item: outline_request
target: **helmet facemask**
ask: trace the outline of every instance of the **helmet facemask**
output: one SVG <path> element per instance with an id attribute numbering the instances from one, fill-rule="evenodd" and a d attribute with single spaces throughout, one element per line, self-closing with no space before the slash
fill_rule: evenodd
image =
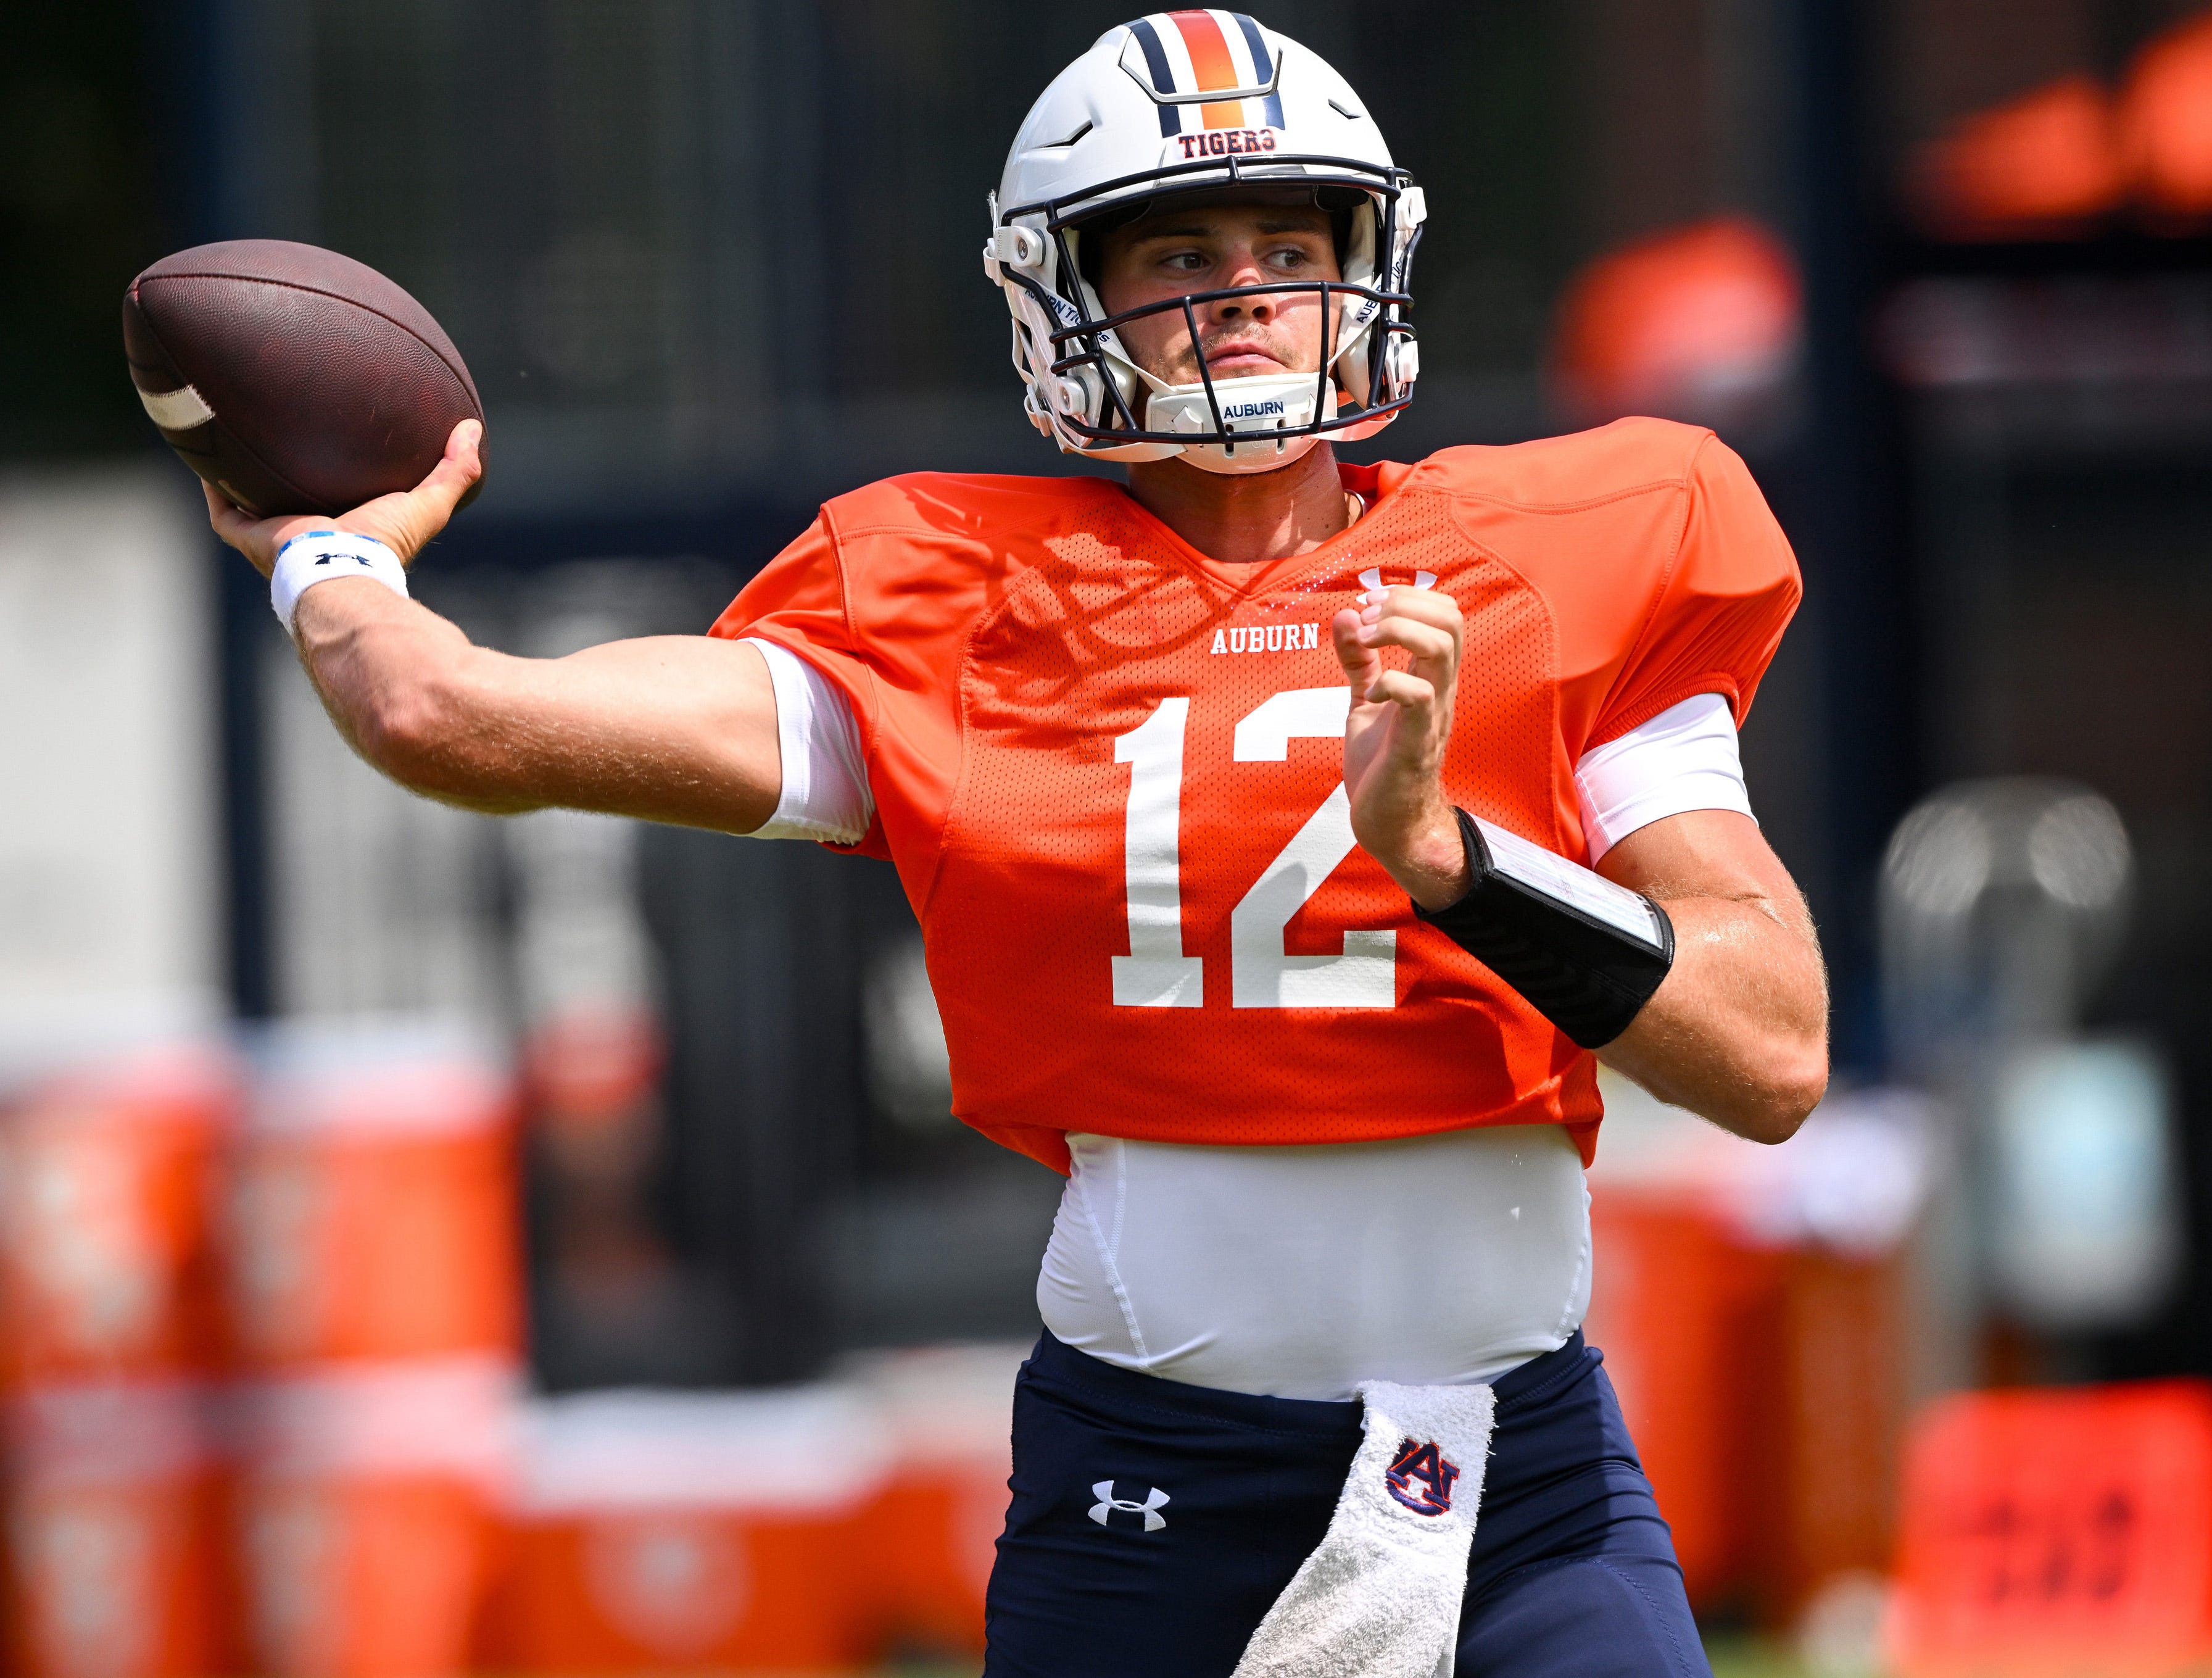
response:
<path id="1" fill-rule="evenodd" d="M 1031 384 L 1030 414 L 1073 452 L 1123 460 L 1183 456 L 1200 469 L 1229 474 L 1273 470 L 1303 456 L 1322 435 L 1353 440 L 1376 433 L 1410 399 L 1411 298 L 1405 288 L 1419 223 L 1401 234 L 1401 200 L 1410 198 L 1418 216 L 1420 195 L 1402 170 L 1376 171 L 1369 179 L 1346 177 L 1341 160 L 1283 158 L 1283 164 L 1335 165 L 1327 179 L 1252 179 L 1250 192 L 1272 197 L 1289 185 L 1322 203 L 1324 190 L 1356 195 L 1342 217 L 1338 279 L 1275 282 L 1194 292 L 1109 315 L 1093 282 L 1094 253 L 1108 228 L 1137 219 L 1152 205 L 1186 198 L 1175 191 L 1121 192 L 1105 204 L 1018 206 L 1000 213 L 1000 229 L 1024 227 L 1024 255 L 1044 244 L 1042 273 L 1025 285 L 1035 308 L 1016 310 L 1015 363 Z M 1323 310 L 1323 341 L 1331 346 L 1315 372 L 1213 379 L 1200 359 L 1198 382 L 1171 386 L 1137 362 L 1118 330 L 1134 320 L 1181 310 L 1194 344 L 1200 342 L 1199 309 L 1235 297 L 1313 294 Z M 1218 167 L 1188 196 L 1238 201 L 1245 195 L 1220 185 Z M 1377 248 L 1401 250 L 1388 288 L 1376 269 Z M 1036 387 L 1041 379 L 1058 381 L 1064 403 L 1055 416 Z M 1007 280 L 1022 283 L 1020 266 L 1001 264 Z"/>

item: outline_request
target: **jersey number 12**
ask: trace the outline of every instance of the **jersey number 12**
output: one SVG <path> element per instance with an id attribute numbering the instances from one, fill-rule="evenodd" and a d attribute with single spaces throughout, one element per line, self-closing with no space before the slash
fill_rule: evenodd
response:
<path id="1" fill-rule="evenodd" d="M 1285 927 L 1355 846 L 1347 793 L 1340 781 L 1236 905 L 1231 915 L 1231 993 L 1235 1007 L 1392 1007 L 1396 1002 L 1395 931 L 1347 929 L 1339 955 L 1290 955 L 1285 950 Z M 1182 952 L 1179 844 L 1184 743 L 1190 700 L 1165 697 L 1145 723 L 1115 739 L 1115 762 L 1132 765 L 1125 834 L 1126 893 L 1130 955 L 1112 957 L 1114 1002 L 1125 1006 L 1200 1006 L 1203 1000 L 1203 959 Z M 1291 739 L 1342 738 L 1351 701 L 1348 684 L 1278 692 L 1244 717 L 1235 727 L 1233 757 L 1237 762 L 1285 761 Z"/>

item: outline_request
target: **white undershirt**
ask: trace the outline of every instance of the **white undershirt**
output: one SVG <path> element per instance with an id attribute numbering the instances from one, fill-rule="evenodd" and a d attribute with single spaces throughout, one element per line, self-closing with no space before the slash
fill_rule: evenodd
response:
<path id="1" fill-rule="evenodd" d="M 1106 1362 L 1199 1385 L 1292 1398 L 1348 1399 L 1361 1379 L 1443 1384 L 1488 1381 L 1566 1341 L 1582 1321 L 1592 1280 L 1587 1200 L 1578 1153 L 1560 1126 L 1482 1128 L 1377 1144 L 1231 1148 L 1133 1141 L 1085 1132 L 1074 1123 L 1067 1138 L 1073 1165 L 1037 1283 L 1040 1315 L 1056 1338 Z M 1581 757 L 1574 779 L 1592 863 L 1638 828 L 1674 814 L 1717 808 L 1751 816 L 1729 702 L 1711 693 L 1688 699 Z M 858 842 L 873 818 L 860 729 L 843 696 L 811 665 L 778 645 L 756 639 L 775 684 L 783 786 L 775 816 L 754 836 Z"/>
<path id="2" fill-rule="evenodd" d="M 1590 1236 L 1581 1158 L 1560 1125 L 1474 1128 L 1390 1142 L 1293 1147 L 1194 1146 L 1070 1134 L 1072 1166 L 1036 1293 L 1043 1322 L 1060 1341 L 1110 1363 L 1199 1385 L 1297 1398 L 1347 1400 L 1364 1378 L 1432 1385 L 1484 1382 L 1565 1342 L 1581 1322 L 1590 1296 Z"/>

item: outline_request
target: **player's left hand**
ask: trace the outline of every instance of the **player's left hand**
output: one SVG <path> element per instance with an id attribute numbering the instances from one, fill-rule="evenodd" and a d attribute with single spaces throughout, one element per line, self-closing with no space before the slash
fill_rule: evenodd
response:
<path id="1" fill-rule="evenodd" d="M 1437 590 L 1394 586 L 1364 594 L 1359 608 L 1338 611 L 1332 623 L 1333 641 L 1352 693 L 1344 745 L 1344 775 L 1355 837 L 1425 909 L 1440 909 L 1462 897 L 1471 884 L 1458 822 L 1443 786 L 1441 771 L 1452 725 L 1457 668 L 1462 645 L 1462 617 L 1456 601 Z M 1385 663 L 1384 648 L 1402 648 L 1411 658 L 1404 669 Z"/>

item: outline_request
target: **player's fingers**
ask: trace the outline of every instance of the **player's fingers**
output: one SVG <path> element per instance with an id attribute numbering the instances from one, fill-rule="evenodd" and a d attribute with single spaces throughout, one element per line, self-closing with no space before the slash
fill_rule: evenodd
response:
<path id="1" fill-rule="evenodd" d="M 450 434 L 443 457 L 412 494 L 426 501 L 441 524 L 451 514 L 461 497 L 482 474 L 479 448 L 483 429 L 480 423 L 472 419 L 459 422 Z"/>
<path id="2" fill-rule="evenodd" d="M 1397 706 L 1416 720 L 1425 717 L 1435 706 L 1437 690 L 1431 683 L 1411 672 L 1385 670 L 1368 684 L 1364 697 L 1369 702 L 1388 702 Z"/>
<path id="3" fill-rule="evenodd" d="M 385 542 L 407 566 L 448 522 L 459 502 L 482 472 L 478 446 L 483 429 L 478 421 L 466 420 L 459 423 L 448 437 L 446 452 L 435 466 L 414 489 L 382 496 L 347 515 L 345 526 Z"/>
<path id="4" fill-rule="evenodd" d="M 1457 602 L 1431 590 L 1395 586 L 1364 595 L 1361 614 L 1364 642 L 1373 647 L 1398 646 L 1408 651 L 1417 669 L 1425 677 L 1448 689 L 1455 684 L 1463 626 Z"/>
<path id="5" fill-rule="evenodd" d="M 1432 624 L 1450 633 L 1455 642 L 1462 635 L 1464 617 L 1455 599 L 1433 590 L 1395 585 L 1384 589 L 1373 591 L 1362 597 L 1362 618 L 1370 623 L 1393 617 Z"/>
<path id="6" fill-rule="evenodd" d="M 234 532 L 242 518 L 237 508 L 210 485 L 203 480 L 202 486 L 211 527 L 218 536 L 228 544 L 236 545 Z"/>
<path id="7" fill-rule="evenodd" d="M 258 528 L 262 522 L 234 504 L 212 486 L 203 481 L 203 489 L 212 528 L 222 541 L 237 550 L 265 575 L 273 562 L 273 553 L 265 533 Z"/>
<path id="8" fill-rule="evenodd" d="M 1362 623 L 1360 614 L 1352 608 L 1338 611 L 1331 621 L 1332 642 L 1345 675 L 1356 691 L 1371 679 L 1379 664 L 1379 654 L 1361 641 Z"/>
<path id="9" fill-rule="evenodd" d="M 1372 648 L 1390 646 L 1404 648 L 1419 662 L 1433 662 L 1447 667 L 1457 654 L 1457 641 L 1447 629 L 1431 623 L 1387 614 L 1377 622 L 1363 624 L 1358 638 L 1361 645 Z"/>
<path id="10" fill-rule="evenodd" d="M 483 435 L 483 424 L 476 419 L 459 422 L 449 435 L 446 451 L 447 458 L 459 457 L 465 461 L 472 477 L 481 474 L 480 450 Z"/>

